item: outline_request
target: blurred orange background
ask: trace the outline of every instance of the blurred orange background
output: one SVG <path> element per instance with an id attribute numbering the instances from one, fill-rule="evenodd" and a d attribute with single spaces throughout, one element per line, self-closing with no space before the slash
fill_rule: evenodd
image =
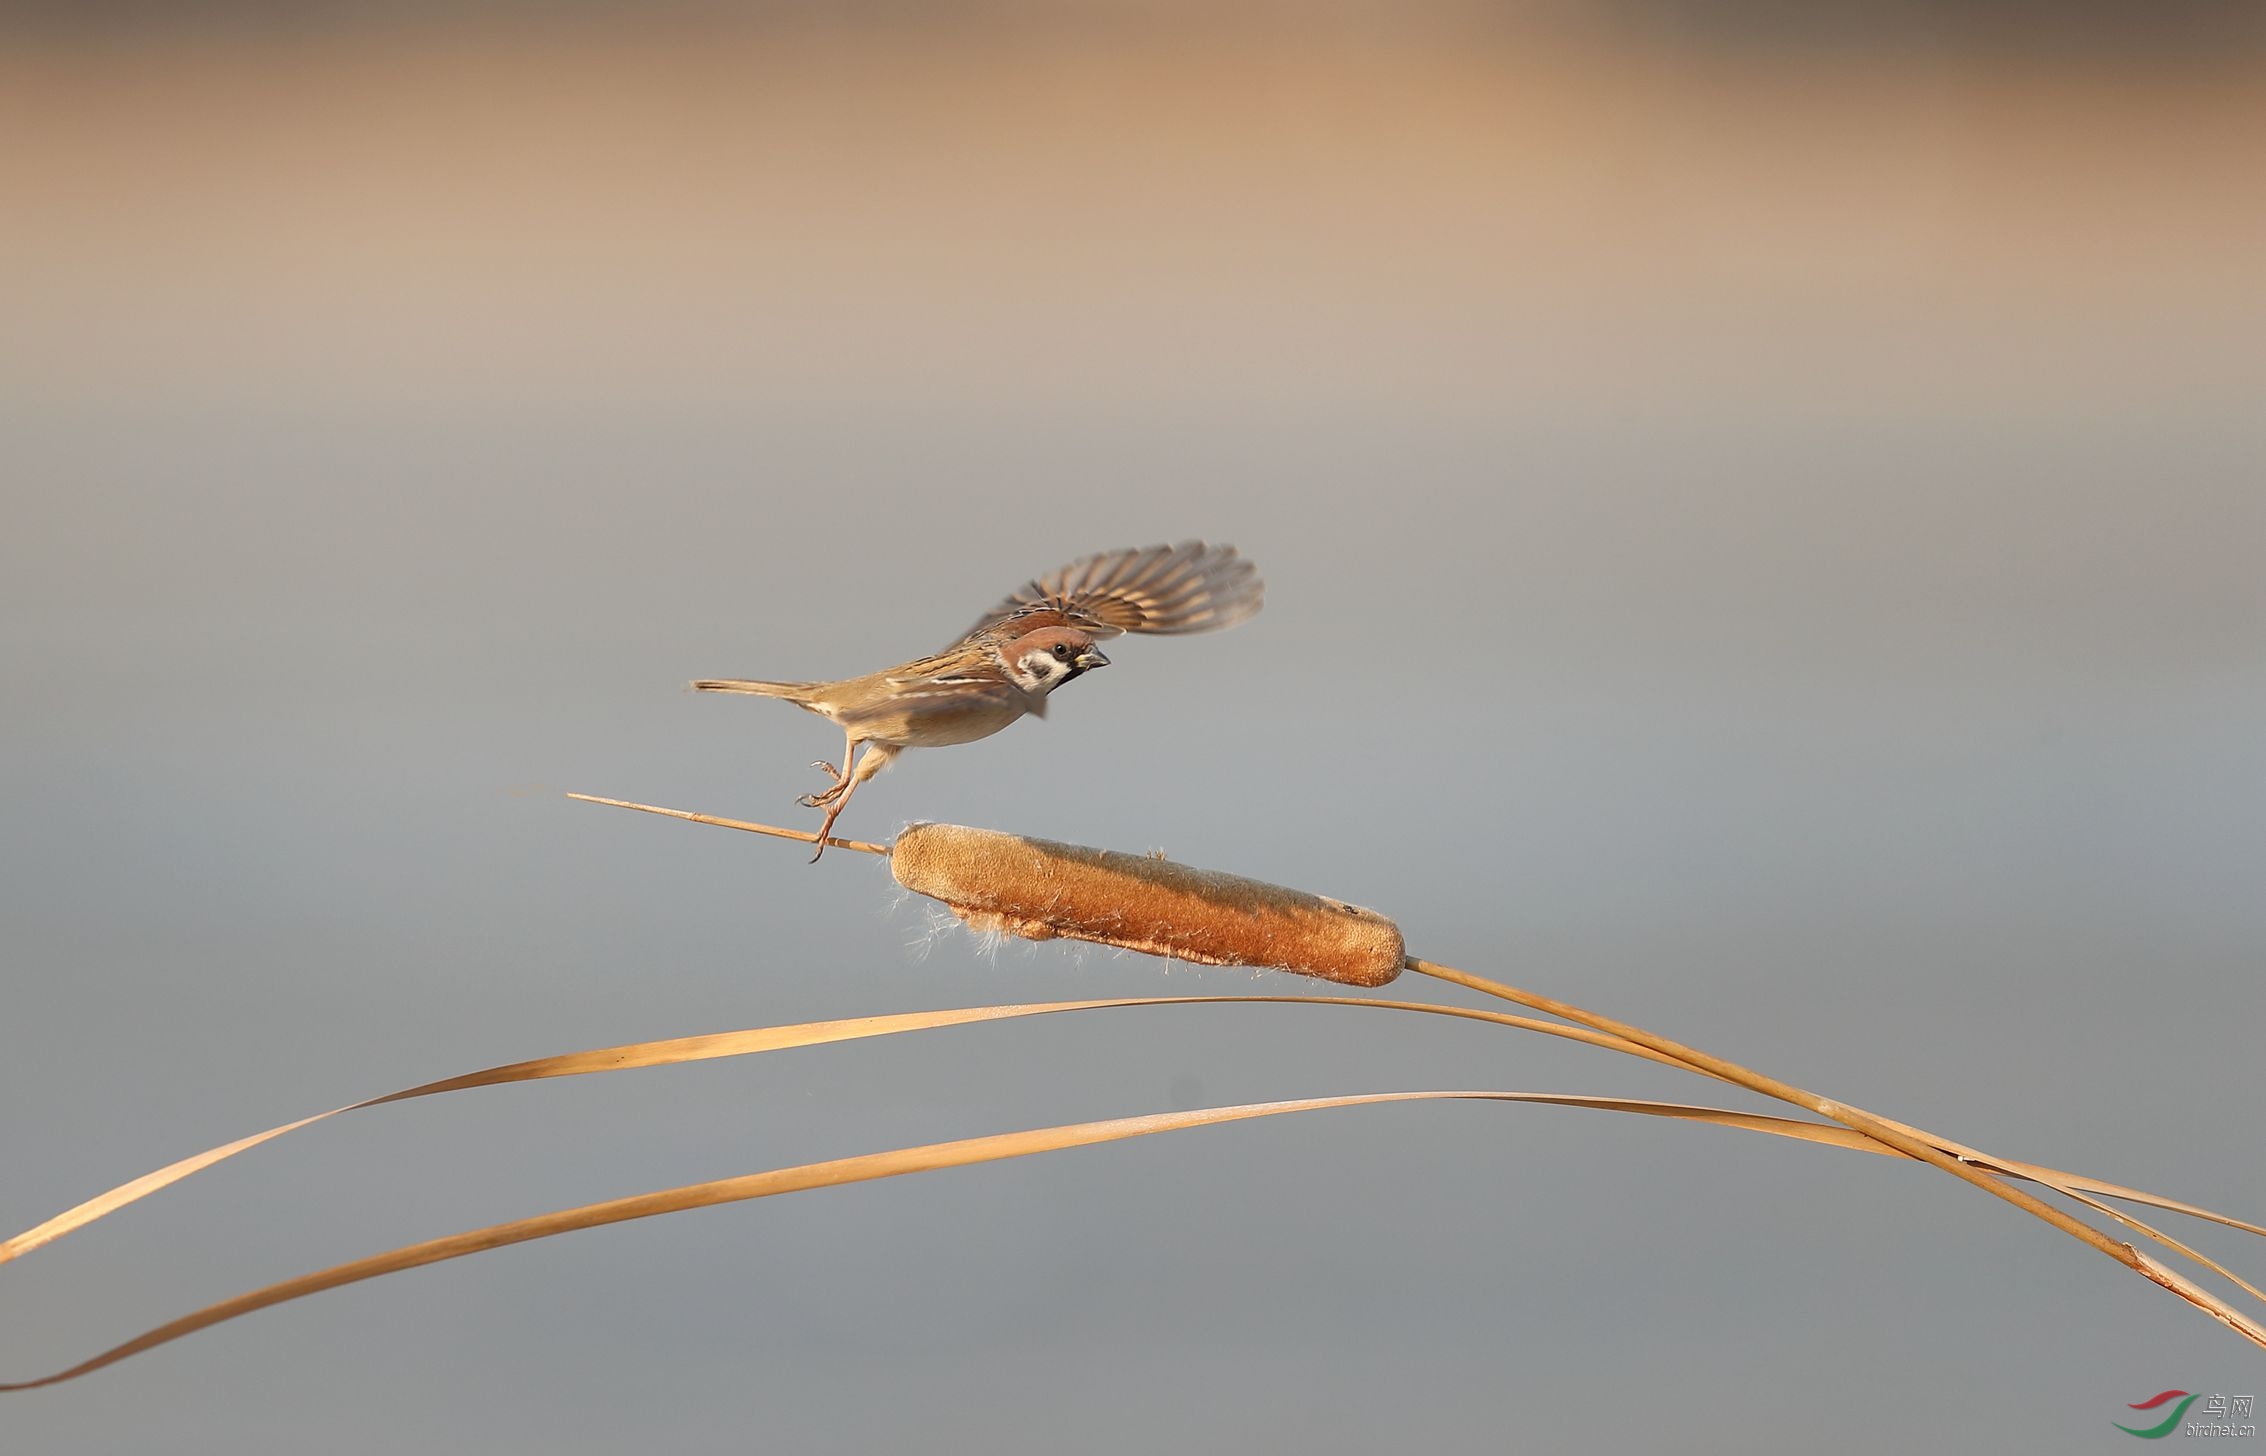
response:
<path id="1" fill-rule="evenodd" d="M 2212 408 L 2256 392 L 2254 338 L 2266 315 L 2266 70 L 2257 47 L 2220 41 L 2154 53 L 2126 32 L 2066 49 L 1906 24 L 1899 44 L 1667 23 L 1677 11 L 1431 7 L 1102 6 L 776 11 L 508 10 L 480 24 L 410 19 L 56 28 L 10 47 L 1 74 L 11 395 L 62 402 L 141 390 L 182 402 L 223 394 L 727 402 L 910 394 L 934 401 L 1355 400 L 1461 413 L 1541 401 L 1569 409 L 1688 408 L 1765 393 L 1783 408 L 2021 407 L 2077 390 L 2152 408 Z"/>

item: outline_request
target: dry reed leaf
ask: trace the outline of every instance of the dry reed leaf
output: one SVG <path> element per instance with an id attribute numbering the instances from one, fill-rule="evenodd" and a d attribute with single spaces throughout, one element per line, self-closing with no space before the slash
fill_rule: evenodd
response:
<path id="1" fill-rule="evenodd" d="M 0 1243 L 1 1265 L 229 1158 L 304 1127 L 350 1112 L 448 1092 L 553 1078 L 664 1066 L 902 1033 L 1076 1011 L 1151 1006 L 1209 1004 L 1297 1004 L 1363 1007 L 1421 1013 L 1512 1026 L 1602 1045 L 1615 1041 L 1598 1033 L 1505 1013 L 1418 1003 L 1335 997 L 1283 996 L 1177 996 L 995 1005 L 794 1024 L 626 1044 L 505 1064 L 392 1092 L 290 1122 L 187 1157 L 98 1195 Z M 1637 1048 L 1618 1047 L 1674 1066 L 1673 1060 Z"/>
<path id="2" fill-rule="evenodd" d="M 1406 1012 L 1482 1022 L 1555 1036 L 1689 1070 L 1674 1058 L 1602 1032 L 1498 1011 L 1384 999 L 1285 995 L 1152 997 L 994 1005 L 785 1025 L 619 1045 L 516 1062 L 421 1084 L 306 1117 L 189 1156 L 93 1197 L 0 1244 L 0 1264 L 17 1258 L 216 1164 L 296 1130 L 349 1112 L 450 1092 L 538 1080 L 671 1065 L 933 1029 L 1080 1011 L 1175 1005 L 1316 1005 Z M 1953 1144 L 1952 1150 L 2017 1177 L 2061 1188 L 2074 1197 L 2091 1192 L 2266 1235 L 2265 1229 L 2210 1210 L 2081 1175 L 2008 1160 L 1990 1160 Z M 1813 1139 L 1865 1151 L 1897 1154 L 1873 1140 L 1851 1133 L 1849 1140 Z"/>
<path id="3" fill-rule="evenodd" d="M 1872 1140 L 1850 1130 L 1758 1114 L 1672 1103 L 1567 1094 L 1472 1090 L 1445 1090 L 1363 1094 L 1227 1106 L 1102 1120 L 935 1143 L 790 1167 L 597 1202 L 429 1240 L 336 1265 L 208 1305 L 54 1374 L 22 1382 L 0 1382 L 0 1392 L 28 1390 L 68 1381 L 228 1320 L 333 1288 L 573 1231 L 769 1196 L 996 1161 L 1168 1132 L 1297 1112 L 1408 1102 L 1466 1100 L 1544 1104 L 1655 1116 L 1760 1132 L 1856 1150 L 1881 1151 Z"/>

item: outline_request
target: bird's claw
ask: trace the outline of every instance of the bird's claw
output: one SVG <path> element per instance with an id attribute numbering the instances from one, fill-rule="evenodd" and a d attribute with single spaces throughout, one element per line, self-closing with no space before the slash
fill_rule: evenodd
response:
<path id="1" fill-rule="evenodd" d="M 835 781 L 827 789 L 800 796 L 796 801 L 800 806 L 812 808 L 825 808 L 844 793 L 848 782 L 848 777 L 828 761 L 813 761 L 811 766 L 820 769 Z"/>

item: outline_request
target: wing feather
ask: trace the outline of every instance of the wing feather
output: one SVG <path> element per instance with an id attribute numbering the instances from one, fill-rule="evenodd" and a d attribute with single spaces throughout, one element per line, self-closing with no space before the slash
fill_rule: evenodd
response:
<path id="1" fill-rule="evenodd" d="M 1263 585 L 1252 564 L 1239 556 L 1233 546 L 1189 542 L 1099 553 L 1073 562 L 1011 594 L 972 628 L 969 637 L 998 633 L 1005 628 L 1027 629 L 1056 621 L 1080 627 L 1099 637 L 1122 633 L 1179 634 L 1222 629 L 1239 624 L 1258 612 L 1263 602 Z"/>

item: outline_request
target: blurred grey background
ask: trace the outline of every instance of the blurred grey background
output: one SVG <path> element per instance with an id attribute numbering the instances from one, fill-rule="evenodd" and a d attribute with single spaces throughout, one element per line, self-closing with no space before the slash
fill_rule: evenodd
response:
<path id="1" fill-rule="evenodd" d="M 1418 952 L 1571 999 L 1969 1142 L 2258 1216 L 2265 709 L 2265 66 L 2252 7 L 1984 7 L 688 7 L 552 6 L 23 6 L 0 21 L 0 598 L 1 1232 L 196 1149 L 357 1097 L 491 1063 L 639 1038 L 996 1000 L 1303 989 L 1289 979 L 938 933 L 872 861 L 566 802 L 569 788 L 791 824 L 833 730 L 780 704 L 688 696 L 693 675 L 840 676 L 935 648 L 1007 587 L 1084 551 L 1191 535 L 1239 543 L 1268 576 L 1267 613 L 1224 637 L 1130 641 L 1040 723 L 898 765 L 842 821 L 861 838 L 932 817 L 1146 850 L 1350 898 L 1398 917 Z M 2256 1352 L 2140 1279 L 1941 1175 L 1771 1140 L 1576 1112 L 1467 1105 L 1314 1114 L 582 1233 L 307 1300 L 0 1407 L 7 1451 L 1295 1451 L 2119 1449 L 2111 1421 L 2157 1390 L 2254 1391 Z M 438 1099 L 347 1119 L 256 1152 L 0 1271 L 0 1376 L 42 1374 L 221 1295 L 398 1243 L 586 1200 L 899 1144 L 1171 1107 L 1362 1090 L 1483 1086 L 1725 1099 L 1653 1066 L 1470 1025 L 1315 1009 L 1196 1007 L 1016 1024 Z"/>

